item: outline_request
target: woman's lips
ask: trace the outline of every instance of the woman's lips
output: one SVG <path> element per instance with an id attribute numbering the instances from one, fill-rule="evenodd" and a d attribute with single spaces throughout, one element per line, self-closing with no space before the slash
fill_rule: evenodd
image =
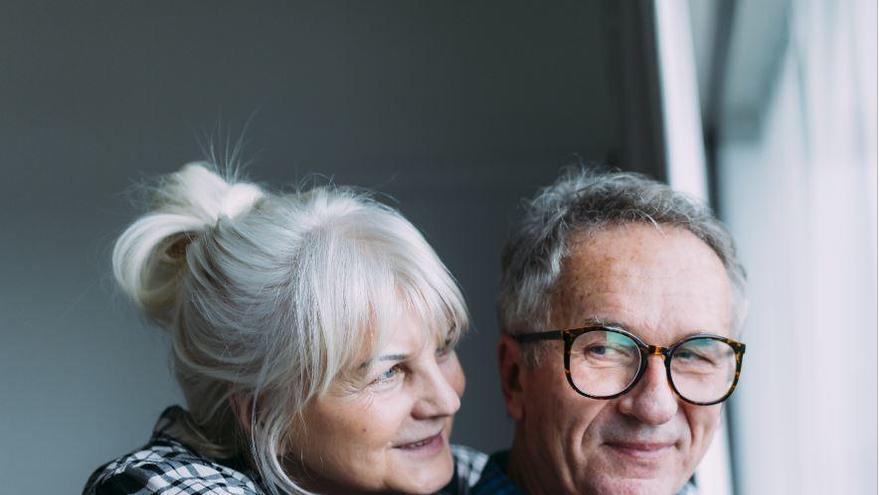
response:
<path id="1" fill-rule="evenodd" d="M 658 459 L 663 457 L 670 453 L 675 446 L 675 442 L 616 442 L 612 441 L 605 444 L 619 455 L 636 459 L 647 460 Z"/>
<path id="2" fill-rule="evenodd" d="M 442 450 L 446 444 L 441 431 L 436 434 L 416 441 L 397 445 L 394 446 L 394 448 L 410 454 L 427 455 L 432 455 Z"/>

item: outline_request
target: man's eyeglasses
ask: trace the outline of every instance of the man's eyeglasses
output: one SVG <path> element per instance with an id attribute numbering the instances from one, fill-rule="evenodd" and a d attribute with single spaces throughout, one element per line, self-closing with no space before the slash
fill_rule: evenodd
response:
<path id="1" fill-rule="evenodd" d="M 556 330 L 511 336 L 518 342 L 525 343 L 547 340 L 564 340 L 564 363 L 566 378 L 575 391 L 584 396 L 595 399 L 613 399 L 626 393 L 635 387 L 647 368 L 649 356 L 658 355 L 664 358 L 668 382 L 675 393 L 686 402 L 697 405 L 712 405 L 724 401 L 736 389 L 746 345 L 718 335 L 700 334 L 689 336 L 669 347 L 648 345 L 632 334 L 620 328 L 602 325 L 566 330 Z"/>

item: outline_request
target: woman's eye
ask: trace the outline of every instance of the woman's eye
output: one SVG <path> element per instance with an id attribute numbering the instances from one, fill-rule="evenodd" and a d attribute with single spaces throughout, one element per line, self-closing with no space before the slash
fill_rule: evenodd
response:
<path id="1" fill-rule="evenodd" d="M 399 364 L 390 368 L 379 375 L 373 382 L 375 384 L 382 383 L 386 383 L 391 381 L 395 379 L 402 371 Z"/>
<path id="2" fill-rule="evenodd" d="M 447 356 L 452 353 L 455 349 L 457 342 L 451 338 L 447 338 L 437 349 L 435 353 L 437 357 L 443 357 Z"/>

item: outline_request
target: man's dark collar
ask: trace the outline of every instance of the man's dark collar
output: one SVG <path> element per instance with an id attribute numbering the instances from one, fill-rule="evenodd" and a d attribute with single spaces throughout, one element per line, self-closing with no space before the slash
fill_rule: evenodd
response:
<path id="1" fill-rule="evenodd" d="M 494 453 L 489 458 L 476 485 L 470 490 L 469 495 L 527 495 L 525 491 L 515 484 L 508 474 L 510 454 L 510 450 L 503 450 Z M 696 486 L 693 476 L 687 483 L 678 493 L 678 495 L 696 494 Z"/>
<path id="2" fill-rule="evenodd" d="M 510 454 L 509 450 L 504 450 L 492 454 L 487 462 L 477 483 L 470 491 L 470 495 L 526 495 L 511 479 L 507 474 Z"/>

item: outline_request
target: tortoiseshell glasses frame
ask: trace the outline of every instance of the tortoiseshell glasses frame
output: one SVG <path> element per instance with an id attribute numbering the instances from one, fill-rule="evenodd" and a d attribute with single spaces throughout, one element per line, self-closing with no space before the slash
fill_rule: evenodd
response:
<path id="1" fill-rule="evenodd" d="M 569 384 L 578 394 L 592 399 L 609 400 L 622 396 L 634 388 L 643 376 L 648 364 L 648 358 L 655 355 L 663 356 L 667 379 L 671 388 L 678 397 L 691 404 L 705 406 L 713 405 L 724 401 L 732 394 L 739 380 L 746 345 L 730 338 L 708 333 L 699 333 L 688 336 L 668 347 L 646 344 L 638 337 L 622 328 L 606 325 L 592 325 L 584 327 L 561 330 L 554 330 L 510 336 L 519 343 L 526 343 L 561 339 L 564 343 L 563 359 L 566 378 Z M 586 393 L 577 386 L 572 376 L 571 367 L 571 351 L 576 338 L 587 333 L 597 331 L 611 332 L 627 337 L 635 343 L 640 355 L 639 368 L 627 385 L 619 392 L 609 395 L 599 396 Z M 672 370 L 672 357 L 681 346 L 699 339 L 707 339 L 725 344 L 732 348 L 735 358 L 735 371 L 732 382 L 727 390 L 720 398 L 707 401 L 698 401 L 690 399 L 681 393 L 674 381 Z"/>

